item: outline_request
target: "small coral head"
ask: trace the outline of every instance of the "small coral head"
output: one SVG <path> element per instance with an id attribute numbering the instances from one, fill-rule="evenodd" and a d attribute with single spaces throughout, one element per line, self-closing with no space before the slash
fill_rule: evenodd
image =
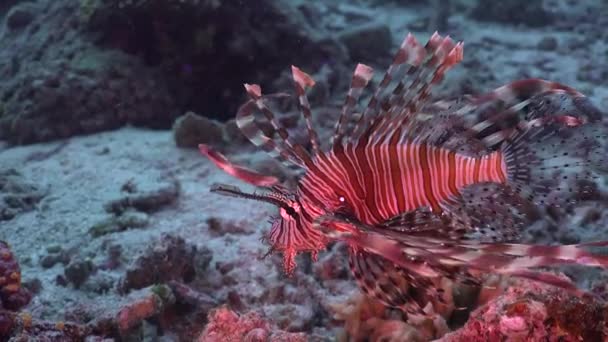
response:
<path id="1" fill-rule="evenodd" d="M 224 184 L 216 184 L 211 188 L 211 192 L 229 196 L 255 200 L 272 204 L 279 208 L 279 215 L 275 217 L 271 220 L 272 226 L 270 231 L 264 238 L 270 245 L 270 250 L 266 255 L 276 252 L 282 252 L 284 260 L 284 270 L 289 276 L 296 267 L 295 257 L 300 252 L 312 252 L 314 255 L 325 246 L 324 239 L 320 232 L 312 229 L 312 223 L 307 220 L 308 215 L 304 211 L 296 195 L 279 186 L 275 186 L 262 193 L 249 193 L 241 191 L 238 187 Z"/>

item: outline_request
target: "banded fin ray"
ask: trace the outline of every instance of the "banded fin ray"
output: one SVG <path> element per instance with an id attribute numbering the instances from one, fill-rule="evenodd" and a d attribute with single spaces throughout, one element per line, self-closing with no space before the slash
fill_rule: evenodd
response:
<path id="1" fill-rule="evenodd" d="M 294 82 L 295 91 L 298 98 L 298 105 L 301 115 L 304 117 L 310 142 L 314 156 L 320 152 L 320 145 L 318 136 L 313 126 L 311 108 L 306 93 L 306 89 L 314 86 L 315 82 L 312 77 L 293 65 L 292 68 L 292 75 Z"/>
<path id="2" fill-rule="evenodd" d="M 463 267 L 476 270 L 520 277 L 542 282 L 580 293 L 574 284 L 564 278 L 548 273 L 533 271 L 532 269 L 538 267 L 571 264 L 608 268 L 608 257 L 591 253 L 583 249 L 593 245 L 540 246 L 519 244 L 477 243 L 462 243 L 434 238 L 414 237 L 403 235 L 389 237 L 381 231 L 350 218 L 334 216 L 326 216 L 317 223 L 319 228 L 323 230 L 329 238 L 344 241 L 367 252 L 378 255 L 419 276 L 426 277 L 451 276 L 441 272 L 441 266 L 454 267 Z M 420 257 L 426 261 L 424 266 L 415 264 L 412 260 Z"/>
<path id="3" fill-rule="evenodd" d="M 262 91 L 260 86 L 256 84 L 244 84 L 245 88 L 250 100 L 241 107 L 238 112 L 236 118 L 236 122 L 238 127 L 245 136 L 255 145 L 259 147 L 276 159 L 283 163 L 287 161 L 300 167 L 304 168 L 307 162 L 310 162 L 310 156 L 306 150 L 301 146 L 292 142 L 287 131 L 284 126 L 279 123 L 274 114 L 269 108 L 266 103 L 268 96 L 263 96 Z M 280 143 L 276 143 L 273 139 L 265 134 L 257 123 L 255 115 L 256 111 L 261 113 L 271 125 L 273 132 L 279 136 Z M 282 96 L 283 97 L 288 96 L 283 94 L 275 94 L 274 97 Z"/>
<path id="4" fill-rule="evenodd" d="M 330 146 L 341 145 L 343 141 L 349 121 L 352 119 L 353 111 L 356 107 L 359 99 L 365 88 L 373 77 L 373 68 L 363 64 L 358 64 L 356 67 L 351 80 L 351 84 L 344 101 L 345 101 L 342 108 L 341 114 L 335 125 L 334 134 L 331 139 Z"/>
<path id="5" fill-rule="evenodd" d="M 542 118 L 532 120 L 541 120 L 538 125 L 534 124 L 523 132 L 515 132 L 501 147 L 501 151 L 504 156 L 507 174 L 507 183 L 515 193 L 541 207 L 554 206 L 563 206 L 576 201 L 573 194 L 592 191 L 592 184 L 598 177 L 597 170 L 605 170 L 608 166 L 608 159 L 600 147 L 599 142 L 608 138 L 608 134 L 602 126 L 584 124 L 574 127 L 567 127 L 562 123 L 553 121 L 553 117 L 549 117 L 548 123 L 542 121 Z"/>
<path id="6" fill-rule="evenodd" d="M 432 86 L 440 82 L 444 74 L 452 65 L 445 63 L 446 56 L 462 55 L 462 44 L 456 44 L 456 48 L 449 37 L 442 37 L 436 31 L 424 47 L 410 34 L 403 41 L 391 64 L 386 71 L 382 79 L 374 91 L 362 115 L 355 120 L 353 129 L 349 136 L 349 142 L 356 142 L 366 135 L 382 121 L 398 108 L 409 108 L 411 114 L 416 112 L 426 101 Z M 390 85 L 396 83 L 392 91 L 388 90 Z M 403 65 L 409 65 L 408 69 L 404 71 Z M 446 58 L 454 61 L 458 58 Z"/>
<path id="7" fill-rule="evenodd" d="M 416 117 L 430 96 L 432 87 L 439 84 L 443 79 L 445 73 L 461 61 L 463 56 L 463 47 L 461 43 L 455 43 L 448 37 L 441 37 L 435 34 L 429 41 L 426 48 L 428 58 L 419 66 L 411 66 L 419 71 L 414 73 L 408 72 L 408 76 L 412 78 L 408 84 L 404 86 L 393 94 L 393 99 L 382 114 L 376 117 L 363 136 L 369 137 L 372 144 L 390 141 L 396 135 L 410 133 L 409 129 L 416 121 Z M 404 141 L 402 136 L 398 141 Z"/>
<path id="8" fill-rule="evenodd" d="M 349 265 L 355 279 L 362 290 L 366 295 L 375 297 L 389 307 L 395 308 L 412 315 L 425 315 L 423 308 L 431 301 L 435 307 L 445 303 L 444 290 L 441 286 L 441 281 L 437 278 L 412 276 L 406 269 L 400 267 L 378 255 L 354 247 L 350 249 L 349 258 Z M 468 284 L 477 284 L 476 278 L 468 277 Z M 460 272 L 452 268 L 450 272 Z"/>
<path id="9" fill-rule="evenodd" d="M 530 121 L 539 118 L 552 116 L 578 118 L 580 124 L 587 122 L 596 122 L 601 120 L 602 114 L 585 95 L 570 87 L 559 83 L 541 79 L 532 78 L 512 82 L 495 89 L 485 94 L 473 98 L 468 104 L 459 110 L 458 114 L 464 116 L 476 115 L 476 121 L 471 126 L 471 130 L 476 137 L 481 140 L 489 147 L 495 149 L 505 140 L 516 131 L 522 131 Z"/>

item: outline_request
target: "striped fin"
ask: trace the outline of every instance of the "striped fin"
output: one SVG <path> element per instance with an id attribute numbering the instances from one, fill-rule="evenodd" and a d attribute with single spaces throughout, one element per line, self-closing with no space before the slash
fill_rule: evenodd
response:
<path id="1" fill-rule="evenodd" d="M 307 88 L 313 87 L 315 83 L 311 76 L 305 73 L 295 66 L 292 66 L 292 73 L 296 94 L 298 97 L 298 103 L 301 113 L 305 120 L 309 137 L 313 152 L 316 156 L 320 151 L 320 146 L 318 136 L 313 126 L 311 110 L 309 102 L 305 92 Z"/>
<path id="2" fill-rule="evenodd" d="M 475 101 L 478 104 L 486 102 L 499 100 L 505 104 L 505 107 L 509 107 L 537 95 L 553 91 L 561 92 L 569 94 L 575 97 L 584 97 L 584 95 L 573 88 L 556 82 L 534 78 L 518 80 L 500 87 L 483 95 L 477 97 Z"/>
<path id="3" fill-rule="evenodd" d="M 264 187 L 269 187 L 278 184 L 279 180 L 275 177 L 271 176 L 262 175 L 250 169 L 233 164 L 224 156 L 220 153 L 216 151 L 209 146 L 204 144 L 199 144 L 199 151 L 215 164 L 216 166 L 232 176 L 252 185 Z"/>
<path id="4" fill-rule="evenodd" d="M 393 115 L 397 115 L 402 114 L 407 111 L 413 113 L 419 111 L 426 102 L 430 94 L 431 87 L 439 83 L 443 80 L 445 73 L 463 59 L 463 43 L 461 42 L 454 44 L 449 36 L 444 38 L 440 45 L 432 52 L 432 55 L 421 68 L 421 72 L 416 79 L 412 81 L 411 86 L 404 91 L 403 94 L 395 94 L 396 101 L 391 107 L 391 111 Z"/>
<path id="5" fill-rule="evenodd" d="M 438 278 L 416 277 L 402 268 L 376 254 L 369 253 L 357 248 L 351 248 L 349 255 L 349 266 L 360 289 L 367 295 L 382 301 L 386 306 L 398 309 L 410 315 L 426 315 L 423 309 L 428 303 L 432 303 L 435 308 L 445 302 L 444 296 L 444 290 L 441 286 L 441 282 Z"/>
<path id="6" fill-rule="evenodd" d="M 591 187 L 599 176 L 595 172 L 608 169 L 608 159 L 598 141 L 608 139 L 608 133 L 605 128 L 600 125 L 585 124 L 574 127 L 568 127 L 550 120 L 546 122 L 541 119 L 534 119 L 542 121 L 537 125 L 533 124 L 522 133 L 516 132 L 502 147 L 508 179 L 507 183 L 516 193 L 537 205 L 542 207 L 553 206 L 562 206 L 574 202 L 576 197 L 581 198 L 580 194 L 591 191 Z"/>
<path id="7" fill-rule="evenodd" d="M 348 120 L 352 119 L 352 113 L 357 104 L 360 97 L 364 89 L 373 77 L 373 69 L 370 67 L 363 64 L 358 64 L 356 67 L 352 77 L 351 84 L 346 97 L 345 100 L 340 117 L 336 123 L 334 135 L 331 140 L 331 147 L 335 144 L 341 144 L 346 131 L 346 127 Z"/>
<path id="8" fill-rule="evenodd" d="M 426 51 L 410 32 L 404 40 L 393 59 L 393 61 L 386 71 L 382 79 L 372 95 L 364 112 L 355 123 L 354 130 L 350 137 L 350 141 L 356 141 L 359 136 L 366 130 L 376 116 L 380 115 L 383 110 L 382 106 L 387 106 L 390 95 L 386 94 L 388 87 L 394 79 L 398 82 L 393 92 L 398 91 L 397 88 L 404 87 L 403 80 L 407 75 L 407 73 L 400 74 L 402 67 L 407 64 L 413 66 L 419 66 L 423 61 L 426 56 Z M 437 41 L 438 34 L 434 34 L 428 43 Z"/>
<path id="9" fill-rule="evenodd" d="M 265 96 L 262 96 L 261 87 L 255 84 L 245 84 L 245 88 L 251 100 L 244 104 L 239 110 L 236 117 L 236 121 L 237 125 L 243 134 L 255 145 L 261 148 L 276 159 L 284 163 L 287 161 L 300 167 L 305 168 L 311 161 L 310 155 L 301 145 L 292 143 L 289 138 L 288 131 L 276 119 L 274 114 L 265 103 Z M 261 112 L 272 127 L 279 137 L 281 144 L 277 143 L 271 138 L 265 135 L 256 121 L 255 114 L 256 111 Z M 274 96 L 279 96 L 283 97 L 286 95 L 280 94 Z"/>
<path id="10" fill-rule="evenodd" d="M 380 122 L 374 126 L 373 130 L 369 130 L 369 134 L 375 136 L 374 141 L 379 141 L 393 132 L 395 128 L 412 122 L 412 117 L 416 115 L 424 105 L 428 99 L 433 86 L 440 83 L 443 79 L 445 72 L 461 61 L 463 56 L 463 46 L 461 42 L 456 44 L 448 37 L 443 38 L 438 35 L 434 35 L 429 41 L 426 46 L 427 56 L 426 60 L 421 66 L 412 66 L 408 72 L 410 78 L 409 83 L 398 89 L 394 92 L 384 114 L 378 118 Z M 406 133 L 409 130 L 401 130 Z"/>
<path id="11" fill-rule="evenodd" d="M 463 267 L 493 273 L 522 277 L 560 287 L 581 294 L 573 283 L 565 279 L 552 274 L 533 271 L 532 268 L 557 265 L 574 264 L 596 267 L 608 268 L 608 257 L 591 253 L 585 250 L 590 245 L 544 246 L 513 244 L 456 243 L 452 241 L 431 238 L 402 236 L 398 239 L 390 238 L 368 226 L 356 221 L 339 218 L 330 219 L 325 218 L 321 224 L 326 225 L 323 229 L 328 238 L 342 240 L 367 252 L 378 255 L 419 276 L 432 277 L 440 274 L 441 265 L 451 267 Z M 412 258 L 423 258 L 426 262 L 423 267 L 413 264 Z"/>
<path id="12" fill-rule="evenodd" d="M 465 115 L 475 114 L 480 121 L 470 127 L 477 137 L 483 141 L 488 147 L 495 148 L 517 130 L 522 131 L 530 121 L 538 118 L 550 116 L 578 118 L 580 123 L 600 121 L 602 117 L 601 111 L 594 106 L 586 96 L 574 89 L 559 83 L 540 79 L 523 79 L 500 87 L 471 101 L 471 105 L 458 114 Z"/>

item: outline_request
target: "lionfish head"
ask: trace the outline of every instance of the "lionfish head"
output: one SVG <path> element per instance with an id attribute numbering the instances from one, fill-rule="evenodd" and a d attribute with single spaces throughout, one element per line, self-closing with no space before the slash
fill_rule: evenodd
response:
<path id="1" fill-rule="evenodd" d="M 246 183 L 263 188 L 263 193 L 245 193 L 236 187 L 228 185 L 219 185 L 212 188 L 212 192 L 270 203 L 279 208 L 279 215 L 272 219 L 272 228 L 264 239 L 271 245 L 269 253 L 275 251 L 283 253 L 284 259 L 284 268 L 287 274 L 292 273 L 296 265 L 295 256 L 302 252 L 311 252 L 314 260 L 318 251 L 325 249 L 327 238 L 319 231 L 313 228 L 312 216 L 306 213 L 298 194 L 279 185 L 279 181 L 276 177 L 260 174 L 255 171 L 232 163 L 224 156 L 207 145 L 201 144 L 199 148 L 200 152 L 222 170 Z M 276 96 L 283 97 L 285 94 L 264 95 L 259 84 L 244 84 L 249 100 L 239 108 L 236 118 L 236 123 L 242 134 L 252 143 L 282 163 L 308 170 L 315 155 L 322 153 L 317 135 L 312 123 L 311 112 L 305 90 L 316 84 L 311 77 L 296 67 L 291 67 L 299 109 L 306 122 L 312 151 L 310 152 L 303 146 L 291 140 L 287 131 L 267 105 L 267 100 Z M 272 134 L 267 135 L 259 124 L 260 120 L 270 124 Z"/>
<path id="2" fill-rule="evenodd" d="M 272 204 L 279 208 L 279 215 L 272 217 L 270 221 L 272 225 L 269 233 L 263 239 L 271 246 L 266 256 L 274 252 L 279 252 L 283 253 L 284 259 L 284 269 L 287 274 L 291 274 L 296 266 L 295 259 L 296 255 L 301 252 L 312 252 L 314 258 L 318 251 L 324 248 L 323 238 L 311 232 L 312 222 L 307 221 L 303 208 L 298 199 L 296 194 L 281 186 L 273 186 L 262 192 L 247 193 L 235 186 L 222 184 L 216 184 L 211 188 L 211 192 L 234 197 L 249 199 Z"/>

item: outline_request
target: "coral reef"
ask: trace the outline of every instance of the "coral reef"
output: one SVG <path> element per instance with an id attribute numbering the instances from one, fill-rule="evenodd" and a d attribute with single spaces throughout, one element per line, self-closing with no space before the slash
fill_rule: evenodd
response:
<path id="1" fill-rule="evenodd" d="M 1 92 L 0 137 L 14 144 L 21 144 L 45 141 L 120 127 L 126 123 L 131 123 L 156 127 L 168 127 L 177 113 L 164 83 L 157 72 L 141 64 L 136 58 L 117 51 L 100 50 L 83 34 L 76 13 L 78 9 L 76 1 L 21 2 L 9 10 L 7 17 L 8 30 L 0 38 L 0 73 L 5 80 Z M 48 48 L 54 45 L 61 48 Z"/>
<path id="2" fill-rule="evenodd" d="M 29 302 L 31 298 L 30 294 L 26 289 L 22 287 L 21 280 L 21 271 L 18 263 L 10 249 L 10 246 L 5 241 L 0 241 L 0 309 L 6 309 L 14 311 L 18 310 Z"/>
<path id="3" fill-rule="evenodd" d="M 606 339 L 608 330 L 608 304 L 590 296 L 576 296 L 570 293 L 549 286 L 522 280 L 517 280 L 504 294 L 491 301 L 473 312 L 464 327 L 445 336 L 441 341 L 447 342 L 458 341 L 484 341 L 505 340 L 514 341 L 519 340 L 540 341 L 550 339 L 555 339 L 563 341 L 601 341 Z"/>
<path id="4" fill-rule="evenodd" d="M 241 315 L 225 307 L 221 307 L 212 311 L 209 315 L 208 320 L 209 322 L 197 341 L 202 342 L 217 342 L 224 341 L 228 342 L 247 341 L 269 341 L 302 342 L 307 341 L 306 335 L 299 333 L 289 333 L 281 330 L 266 320 L 259 313 L 251 312 Z"/>
<path id="5" fill-rule="evenodd" d="M 565 341 L 592 341 L 606 339 L 607 273 L 570 267 L 560 269 L 581 288 L 588 289 L 598 298 L 578 297 L 529 282 L 488 279 L 482 288 L 450 285 L 447 307 L 427 306 L 431 319 L 411 320 L 359 294 L 348 267 L 346 246 L 332 245 L 313 262 L 306 256 L 298 256 L 298 268 L 290 278 L 283 274 L 280 256 L 262 257 L 269 251 L 261 241 L 268 233 L 267 216 L 277 214 L 271 207 L 208 195 L 211 184 L 229 182 L 191 148 L 202 142 L 211 144 L 240 164 L 291 183 L 296 173 L 253 149 L 233 120 L 236 109 L 245 99 L 242 83 L 259 83 L 266 94 L 292 89 L 291 63 L 311 74 L 317 83 L 307 94 L 316 107 L 312 116 L 323 144 L 331 138 L 349 76 L 358 61 L 382 66 L 408 29 L 422 39 L 436 30 L 466 42 L 464 62 L 435 94 L 445 100 L 424 109 L 436 114 L 475 94 L 524 76 L 558 80 L 582 91 L 603 110 L 608 106 L 607 63 L 600 63 L 608 50 L 608 5 L 601 2 L 557 0 L 490 3 L 486 1 L 409 0 L 311 1 L 264 0 L 252 5 L 246 1 L 188 0 L 0 0 L 0 242 L 0 276 L 0 341 L 194 341 L 199 340 L 390 341 L 443 339 L 447 341 L 528 340 L 551 335 Z M 525 213 L 536 221 L 523 232 L 523 240 L 549 244 L 605 240 L 608 221 L 606 181 L 574 195 L 579 204 Z M 564 109 L 595 121 L 606 120 L 606 115 L 574 101 L 550 102 L 557 98 L 543 95 L 533 99 L 519 114 L 552 113 Z M 291 99 L 278 98 L 270 103 L 281 113 L 276 116 L 296 142 L 307 141 L 305 125 Z M 469 119 L 485 117 L 482 110 Z"/>

